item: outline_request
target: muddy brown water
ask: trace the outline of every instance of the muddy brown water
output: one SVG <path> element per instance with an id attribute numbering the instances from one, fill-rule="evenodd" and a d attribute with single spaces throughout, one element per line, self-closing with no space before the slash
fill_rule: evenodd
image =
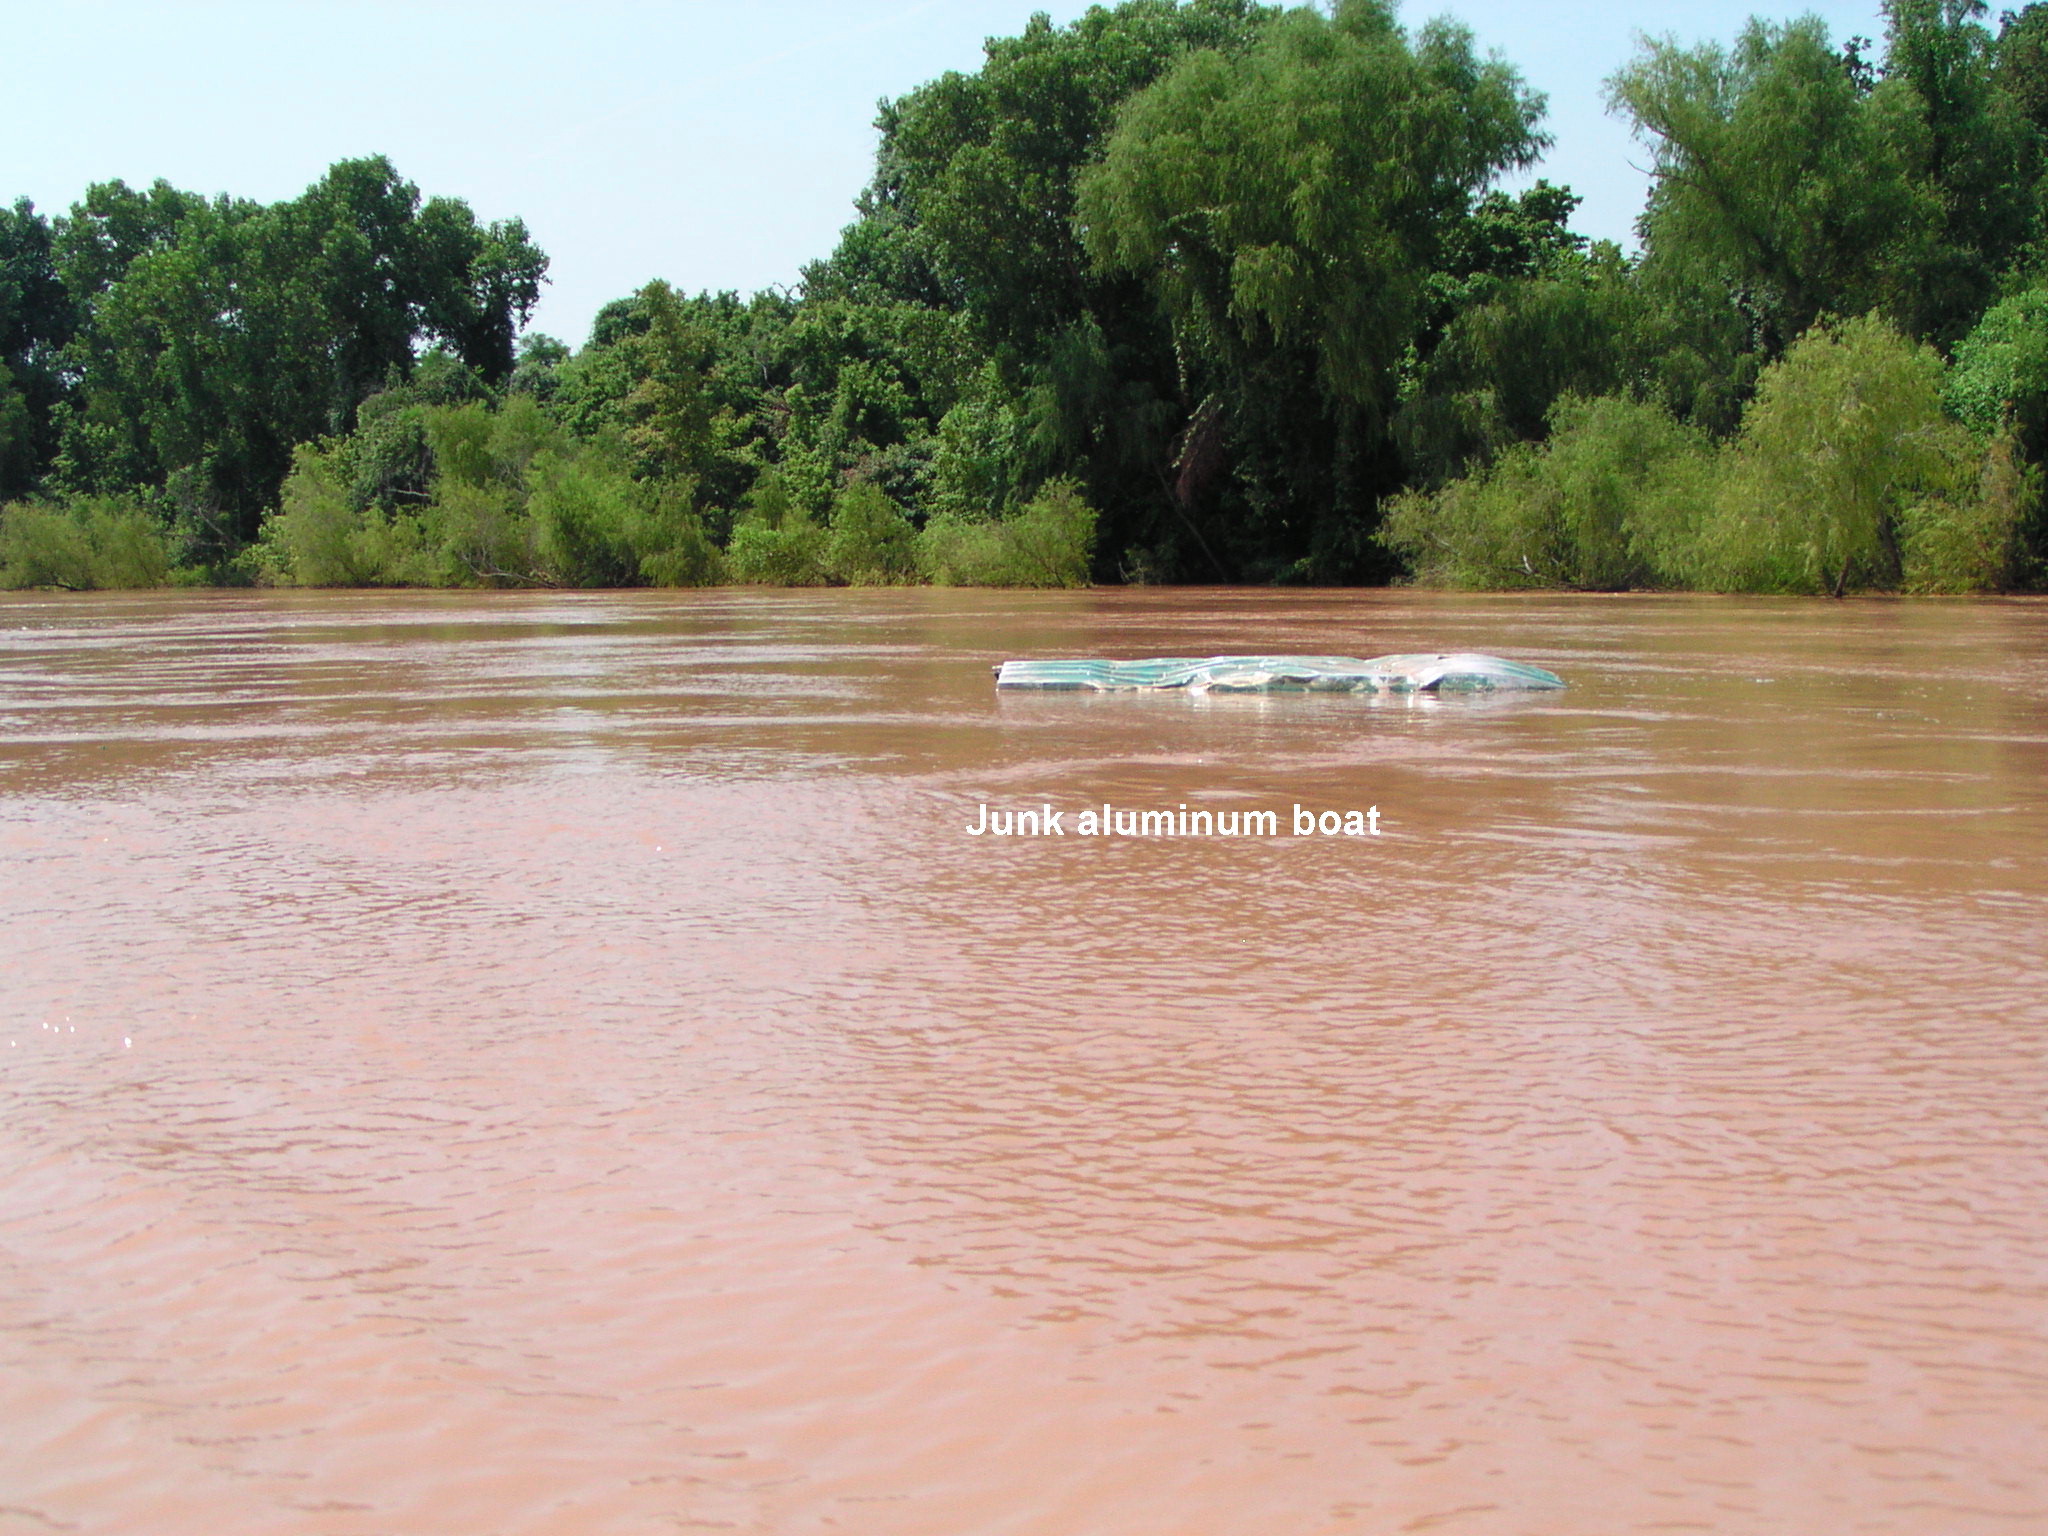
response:
<path id="1" fill-rule="evenodd" d="M 0 1534 L 853 1532 L 896 1536 L 1286 1536 L 1290 1533 L 2041 1532 L 2048 1515 L 2048 605 L 1129 591 L 1073 594 L 822 593 L 11 596 L 0 616 Z M 1004 656 L 1491 649 L 1561 671 L 1564 695 L 1494 700 L 997 696 L 988 665 Z M 1083 838 L 1077 813 L 1101 807 L 1275 810 L 1278 837 Z M 1060 810 L 1064 837 L 969 837 L 982 806 Z M 1379 837 L 1292 837 L 1293 806 L 1379 811 Z"/>

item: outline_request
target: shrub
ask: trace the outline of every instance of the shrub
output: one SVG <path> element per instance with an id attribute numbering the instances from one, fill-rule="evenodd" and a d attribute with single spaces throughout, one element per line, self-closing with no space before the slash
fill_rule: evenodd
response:
<path id="1" fill-rule="evenodd" d="M 1042 587 L 1087 587 L 1098 515 L 1082 494 L 1076 481 L 1062 479 L 1049 482 L 1020 510 L 1002 523 L 1018 585 Z"/>
<path id="2" fill-rule="evenodd" d="M 532 462 L 548 449 L 569 450 L 570 439 L 530 394 L 511 396 L 490 418 L 490 430 L 484 446 L 497 478 L 508 483 L 523 483 Z M 600 436 L 596 443 L 604 445 L 606 440 Z"/>
<path id="3" fill-rule="evenodd" d="M 283 485 L 281 508 L 263 526 L 264 563 L 273 579 L 300 586 L 378 586 L 428 583 L 433 574 L 419 522 L 408 516 L 393 517 L 376 508 L 354 506 L 339 455 L 333 446 L 303 445 L 294 454 L 293 469 Z"/>
<path id="4" fill-rule="evenodd" d="M 427 542 L 432 551 L 439 583 L 457 586 L 500 586 L 533 584 L 540 579 L 533 526 L 515 489 L 502 484 L 480 486 L 445 478 L 436 485 L 435 498 L 421 518 Z"/>
<path id="5" fill-rule="evenodd" d="M 483 404 L 471 403 L 428 409 L 424 415 L 425 432 L 432 456 L 434 480 L 479 486 L 505 480 L 491 451 L 492 415 Z"/>
<path id="6" fill-rule="evenodd" d="M 1419 580 L 1462 587 L 1562 587 L 1605 591 L 1663 581 L 1672 551 L 1685 543 L 1698 519 L 1699 484 L 1708 449 L 1705 439 L 1656 405 L 1615 396 L 1586 399 L 1567 397 L 1550 410 L 1548 441 L 1511 447 L 1488 468 L 1435 492 L 1408 492 L 1391 503 L 1380 539 L 1409 560 Z"/>
<path id="7" fill-rule="evenodd" d="M 602 442 L 572 452 L 549 448 L 535 458 L 527 475 L 532 487 L 528 506 L 540 567 L 556 584 L 570 586 L 701 585 L 719 578 L 722 562 L 693 507 L 695 482 L 678 476 L 659 482 L 636 480 L 613 445 Z"/>
<path id="8" fill-rule="evenodd" d="M 0 577 L 9 588 L 48 587 L 84 590 L 91 589 L 91 551 L 82 522 L 54 508 L 18 502 L 0 511 Z"/>
<path id="9" fill-rule="evenodd" d="M 566 435 L 529 394 L 511 396 L 500 409 L 494 411 L 479 403 L 430 407 L 424 411 L 424 430 L 432 453 L 436 481 L 453 481 L 474 486 L 522 484 L 532 463 L 550 448 L 574 457 Z"/>
<path id="10" fill-rule="evenodd" d="M 94 498 L 73 505 L 83 513 L 92 560 L 93 584 L 102 589 L 155 587 L 165 585 L 172 577 L 168 532 L 160 521 L 141 507 L 112 498 Z"/>
<path id="11" fill-rule="evenodd" d="M 0 509 L 0 586 L 15 588 L 54 586 L 77 590 L 158 587 L 170 581 L 172 567 L 166 530 L 158 519 L 136 504 L 110 497 L 85 497 L 53 505 L 18 503 Z"/>
<path id="12" fill-rule="evenodd" d="M 529 471 L 530 491 L 527 509 L 532 520 L 539 565 L 555 585 L 575 587 L 606 587 L 636 584 L 640 577 L 641 529 L 646 493 L 622 466 L 607 464 L 599 453 L 587 451 L 579 454 L 549 453 L 535 460 Z"/>
<path id="13" fill-rule="evenodd" d="M 640 576 L 651 585 L 672 587 L 712 585 L 725 578 L 725 557 L 708 535 L 701 517 L 693 510 L 690 482 L 672 482 L 652 495 L 636 531 Z"/>
<path id="14" fill-rule="evenodd" d="M 1902 510 L 1902 558 L 1904 586 L 1912 592 L 1963 592 L 2008 589 L 2020 584 L 2026 575 L 2026 536 L 2040 509 L 2039 470 L 2021 458 L 2015 434 L 2008 431 L 1993 439 L 1983 458 L 1973 495 L 1917 501 Z"/>
<path id="15" fill-rule="evenodd" d="M 806 515 L 792 511 L 777 528 L 755 520 L 744 520 L 735 528 L 725 553 L 727 568 L 732 580 L 743 583 L 784 586 L 816 586 L 826 581 L 825 558 L 826 536 Z"/>
<path id="16" fill-rule="evenodd" d="M 1960 592 L 2014 584 L 2024 572 L 2029 536 L 2038 537 L 2041 497 L 2014 432 L 1987 443 L 1944 414 L 1940 360 L 1874 317 L 1814 327 L 1764 373 L 1734 442 L 1719 449 L 1657 407 L 1617 398 L 1560 402 L 1546 444 L 1512 448 L 1490 468 L 1435 492 L 1401 495 L 1390 507 L 1381 539 L 1408 557 L 1420 579 L 1449 585 L 1611 587 L 1666 584 L 1720 590 L 1837 593 L 1860 587 Z"/>
<path id="17" fill-rule="evenodd" d="M 809 483 L 786 464 L 762 470 L 748 494 L 725 550 L 726 569 L 731 579 L 740 583 L 788 586 L 816 586 L 826 582 L 826 533 L 811 518 L 804 495 Z"/>
<path id="18" fill-rule="evenodd" d="M 824 547 L 824 568 L 833 579 L 853 585 L 877 585 L 901 583 L 915 578 L 914 530 L 901 509 L 878 485 L 862 482 L 846 488 L 834 501 L 830 531 Z"/>
<path id="19" fill-rule="evenodd" d="M 916 555 L 919 570 L 937 584 L 962 586 L 1072 587 L 1087 586 L 1097 515 L 1073 481 L 1052 481 L 1012 516 L 997 521 L 936 515 L 917 538 Z"/>
<path id="20" fill-rule="evenodd" d="M 1958 510 L 1976 499 L 1982 448 L 1941 406 L 1942 364 L 1931 350 L 1909 342 L 1878 317 L 1812 328 L 1763 374 L 1733 446 L 1716 504 L 1690 563 L 1694 583 L 1719 589 L 1841 593 L 1856 587 L 1898 588 L 1905 580 L 1904 540 L 1909 522 L 1922 529 L 1965 515 Z"/>
<path id="21" fill-rule="evenodd" d="M 1006 584 L 1004 554 L 999 525 L 992 520 L 971 520 L 934 513 L 918 535 L 914 549 L 918 572 L 935 584 L 945 586 L 997 586 Z"/>

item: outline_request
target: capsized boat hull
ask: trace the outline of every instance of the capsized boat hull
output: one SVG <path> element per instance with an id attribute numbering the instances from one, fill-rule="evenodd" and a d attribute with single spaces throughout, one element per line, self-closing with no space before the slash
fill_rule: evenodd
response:
<path id="1" fill-rule="evenodd" d="M 1365 659 L 1335 656 L 1256 655 L 1132 660 L 1008 660 L 995 669 L 998 689 L 1095 692 L 1173 689 L 1198 692 L 1454 693 L 1557 690 L 1566 685 L 1556 674 L 1528 664 L 1477 653 L 1416 653 Z"/>

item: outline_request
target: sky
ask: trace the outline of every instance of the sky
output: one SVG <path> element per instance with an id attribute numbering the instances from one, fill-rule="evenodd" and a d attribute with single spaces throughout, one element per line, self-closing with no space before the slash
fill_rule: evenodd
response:
<path id="1" fill-rule="evenodd" d="M 382 152 L 426 194 L 464 198 L 484 220 L 520 216 L 551 260 L 550 280 L 532 326 L 580 345 L 598 308 L 659 276 L 689 292 L 796 284 L 803 264 L 830 252 L 872 167 L 875 105 L 948 70 L 976 70 L 984 38 L 1018 33 L 1035 7 L 1067 22 L 1087 8 L 1068 0 L 782 0 L 772 5 L 686 0 L 654 5 L 623 0 L 413 0 L 406 4 L 280 0 L 257 5 L 0 1 L 0 37 L 14 130 L 0 146 L 0 195 L 58 214 L 95 181 L 166 179 L 187 190 L 272 201 L 295 196 L 336 160 Z M 1604 108 L 1602 82 L 1631 57 L 1639 34 L 1728 41 L 1752 12 L 1776 19 L 1814 10 L 1837 37 L 1883 35 L 1875 4 L 1827 2 L 1781 9 L 1715 0 L 1641 0 L 1627 7 L 1546 0 L 1408 0 L 1398 12 L 1407 26 L 1450 14 L 1548 96 L 1553 150 L 1533 174 L 1568 184 L 1585 199 L 1574 224 L 1583 233 L 1629 245 L 1646 190 L 1644 150 Z"/>

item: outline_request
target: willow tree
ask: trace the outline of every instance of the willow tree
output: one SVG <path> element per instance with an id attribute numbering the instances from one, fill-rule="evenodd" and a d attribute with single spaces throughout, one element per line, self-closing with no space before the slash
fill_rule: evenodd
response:
<path id="1" fill-rule="evenodd" d="M 1341 0 L 1330 14 L 1301 8 L 1272 21 L 1241 55 L 1194 51 L 1122 109 L 1101 161 L 1080 178 L 1077 225 L 1099 271 L 1142 276 L 1169 317 L 1193 408 L 1178 450 L 1178 484 L 1190 502 L 1208 496 L 1207 513 L 1238 574 L 1355 575 L 1363 566 L 1379 497 L 1400 478 L 1388 429 L 1402 363 L 1424 318 L 1426 287 L 1449 231 L 1499 173 L 1531 164 L 1547 140 L 1538 130 L 1543 102 L 1505 62 L 1477 57 L 1469 31 L 1437 21 L 1410 38 L 1382 0 Z"/>
<path id="2" fill-rule="evenodd" d="M 1042 13 L 1019 36 L 989 40 L 985 66 L 973 76 L 950 72 L 885 107 L 878 191 L 885 183 L 928 239 L 933 263 L 991 342 L 1034 346 L 1039 338 L 1075 321 L 1093 305 L 1099 287 L 1072 222 L 1077 175 L 1096 157 L 1122 103 L 1155 81 L 1191 50 L 1236 54 L 1250 45 L 1274 11 L 1246 0 L 1129 0 L 1113 7 L 1094 7 L 1068 27 L 1054 27 Z"/>
<path id="3" fill-rule="evenodd" d="M 1892 253 L 1902 243 L 1928 239 L 1940 209 L 1913 176 L 1905 144 L 1918 130 L 1909 102 L 1896 92 L 1876 99 L 1856 57 L 1834 50 L 1822 21 L 1810 16 L 1783 25 L 1751 20 L 1731 49 L 1712 43 L 1686 49 L 1669 40 L 1646 41 L 1639 56 L 1610 81 L 1610 100 L 1652 147 L 1653 187 L 1645 215 L 1646 279 L 1654 288 L 1728 290 L 1749 316 L 1763 352 L 1776 356 L 1823 312 L 1863 313 L 1891 298 Z"/>
<path id="4" fill-rule="evenodd" d="M 1932 349 L 1904 338 L 1878 316 L 1815 326 L 1764 374 L 1729 454 L 1713 517 L 1702 531 L 1694 580 L 1727 589 L 1833 593 L 1868 587 L 1996 585 L 2017 527 L 1998 527 L 1988 549 L 1967 552 L 1972 543 L 1982 544 L 1987 511 L 1979 484 L 1984 446 L 1942 409 L 1943 364 Z"/>
<path id="5" fill-rule="evenodd" d="M 2040 133 L 2018 95 L 2000 87 L 1996 44 L 1979 21 L 1981 0 L 1889 0 L 1883 69 L 1872 70 L 1855 42 L 1838 51 L 1815 16 L 1780 25 L 1752 20 L 1731 48 L 1652 40 L 1610 83 L 1610 99 L 1652 147 L 1654 183 L 1645 217 L 1646 279 L 1656 288 L 1726 289 L 1749 318 L 1757 349 L 1774 358 L 1820 316 L 1882 311 L 1908 334 L 1950 345 L 1970 327 L 2035 229 Z"/>
<path id="6" fill-rule="evenodd" d="M 1194 49 L 1241 54 L 1280 10 L 1250 0 L 1124 0 L 1094 7 L 1065 27 L 1035 15 L 1019 36 L 989 39 L 980 71 L 946 74 L 883 106 L 876 177 L 835 257 L 806 273 L 807 297 L 926 305 L 957 311 L 994 370 L 943 433 L 952 468 L 974 459 L 968 481 L 1006 484 L 1023 499 L 1048 478 L 1077 476 L 1104 514 L 1106 574 L 1127 547 L 1158 551 L 1176 536 L 1160 473 L 1181 413 L 1171 337 L 1143 280 L 1092 267 L 1074 217 L 1077 178 L 1100 154 L 1121 106 Z M 1190 568 L 1214 577 L 1214 563 L 1196 558 Z M 944 498 L 965 482 L 942 475 Z"/>

